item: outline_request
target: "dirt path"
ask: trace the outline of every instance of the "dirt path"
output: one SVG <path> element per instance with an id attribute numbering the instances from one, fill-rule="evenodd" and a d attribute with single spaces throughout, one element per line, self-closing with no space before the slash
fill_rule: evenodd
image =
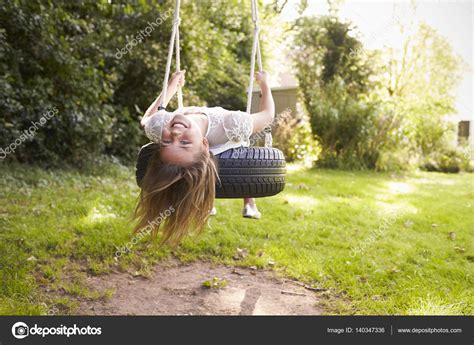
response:
<path id="1" fill-rule="evenodd" d="M 101 291 L 112 288 L 115 292 L 113 297 L 105 301 L 80 301 L 79 314 L 90 315 L 319 315 L 323 311 L 317 307 L 318 301 L 316 293 L 290 281 L 284 281 L 277 279 L 271 271 L 255 270 L 212 265 L 205 262 L 196 262 L 189 264 L 183 264 L 173 261 L 157 265 L 149 279 L 135 278 L 126 273 L 115 273 L 102 277 L 88 277 L 88 283 L 93 289 Z M 211 281 L 215 277 L 226 281 L 226 286 L 222 288 L 203 288 L 202 283 L 206 281 Z"/>

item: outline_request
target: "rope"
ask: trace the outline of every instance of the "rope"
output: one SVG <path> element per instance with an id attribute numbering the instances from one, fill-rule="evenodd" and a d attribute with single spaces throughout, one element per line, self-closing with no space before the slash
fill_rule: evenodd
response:
<path id="1" fill-rule="evenodd" d="M 173 51 L 175 48 L 176 60 L 176 72 L 180 72 L 180 44 L 179 31 L 180 19 L 179 15 L 180 11 L 180 0 L 176 0 L 175 5 L 172 33 L 171 35 L 163 84 L 162 99 L 160 106 L 162 108 L 167 96 L 168 82 L 171 66 Z M 250 113 L 251 109 L 252 99 L 255 68 L 255 61 L 258 65 L 259 71 L 263 71 L 259 37 L 258 15 L 257 0 L 251 0 L 252 18 L 254 25 L 253 39 L 250 69 L 250 77 L 247 98 L 247 113 Z M 271 127 L 267 127 L 265 130 L 265 147 L 272 147 Z M 177 94 L 179 108 L 183 107 L 183 99 L 181 87 L 178 87 Z"/>
<path id="2" fill-rule="evenodd" d="M 251 108 L 253 88 L 255 70 L 255 66 L 256 54 L 260 72 L 262 69 L 262 65 L 260 48 L 259 41 L 258 11 L 257 10 L 256 0 L 251 0 L 252 10 L 252 19 L 254 23 L 253 42 L 252 47 L 250 67 L 250 74 L 248 90 L 247 97 L 247 105 L 246 112 L 250 114 Z"/>
<path id="3" fill-rule="evenodd" d="M 259 71 L 263 71 L 262 65 L 262 61 L 260 47 L 259 36 L 258 15 L 257 0 L 251 0 L 252 19 L 254 24 L 253 41 L 251 57 L 250 68 L 250 74 L 248 90 L 247 95 L 247 105 L 246 112 L 250 114 L 252 102 L 253 88 L 255 69 L 255 60 L 257 60 Z M 272 142 L 271 127 L 264 128 L 265 136 L 265 147 L 272 147 Z"/>
<path id="4" fill-rule="evenodd" d="M 176 72 L 178 72 L 181 70 L 180 67 L 180 50 L 179 27 L 179 22 L 178 25 L 176 33 L 176 53 L 175 51 L 176 57 Z M 178 87 L 177 93 L 178 103 L 178 107 L 181 108 L 183 107 L 183 98 L 182 91 L 181 87 Z"/>
<path id="5" fill-rule="evenodd" d="M 172 57 L 174 48 L 174 44 L 176 40 L 176 70 L 179 71 L 180 65 L 179 42 L 179 29 L 180 19 L 179 15 L 180 7 L 180 0 L 176 0 L 175 7 L 174 17 L 173 22 L 172 35 L 171 35 L 169 48 L 166 67 L 165 71 L 165 75 L 163 83 L 162 100 L 160 107 L 163 107 L 163 104 L 166 99 L 168 86 L 168 81 L 171 67 Z M 182 95 L 181 88 L 178 88 L 178 106 L 182 108 Z"/>

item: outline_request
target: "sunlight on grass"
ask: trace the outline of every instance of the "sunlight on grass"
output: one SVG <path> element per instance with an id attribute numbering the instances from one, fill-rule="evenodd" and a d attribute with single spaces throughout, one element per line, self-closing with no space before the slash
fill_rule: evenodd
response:
<path id="1" fill-rule="evenodd" d="M 437 176 L 437 178 L 435 179 L 422 178 L 416 179 L 416 183 L 419 184 L 430 184 L 448 186 L 452 186 L 456 184 L 457 183 L 453 180 L 448 178 L 442 178 L 441 176 Z"/>
<path id="2" fill-rule="evenodd" d="M 307 167 L 306 166 L 302 164 L 297 164 L 293 163 L 291 164 L 287 164 L 286 167 L 287 173 L 291 174 L 307 169 Z"/>
<path id="3" fill-rule="evenodd" d="M 461 314 L 461 303 L 452 303 L 450 304 L 440 299 L 418 299 L 407 311 L 407 315 L 421 315 L 419 316 L 428 315 L 457 315 Z"/>
<path id="4" fill-rule="evenodd" d="M 94 206 L 82 220 L 83 223 L 87 225 L 92 225 L 102 223 L 109 220 L 118 218 L 116 214 L 112 212 L 112 207 L 108 206 L 98 205 L 99 206 Z"/>
<path id="5" fill-rule="evenodd" d="M 396 214 L 400 216 L 406 214 L 416 214 L 419 210 L 414 206 L 406 202 L 399 202 L 393 203 L 395 202 L 376 201 L 375 203 L 376 205 L 379 209 L 382 214 L 387 214 L 389 213 Z"/>
<path id="6" fill-rule="evenodd" d="M 311 196 L 294 195 L 294 194 L 285 193 L 284 202 L 286 204 L 288 204 L 293 207 L 294 206 L 304 209 L 312 209 L 321 203 L 315 198 Z"/>
<path id="7" fill-rule="evenodd" d="M 412 193 L 415 189 L 416 188 L 412 185 L 407 183 L 401 182 L 391 181 L 386 183 L 388 189 L 391 194 L 407 194 Z"/>

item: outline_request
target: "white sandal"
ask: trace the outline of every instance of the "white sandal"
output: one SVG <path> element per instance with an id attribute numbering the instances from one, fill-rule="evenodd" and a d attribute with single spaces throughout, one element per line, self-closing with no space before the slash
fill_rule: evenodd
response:
<path id="1" fill-rule="evenodd" d="M 258 210 L 256 205 L 246 204 L 243 209 L 242 213 L 244 218 L 259 219 L 261 218 L 261 214 Z"/>

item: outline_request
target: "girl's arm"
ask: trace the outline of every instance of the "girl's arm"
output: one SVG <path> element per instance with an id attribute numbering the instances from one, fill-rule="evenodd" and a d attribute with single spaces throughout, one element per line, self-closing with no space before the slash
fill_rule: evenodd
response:
<path id="1" fill-rule="evenodd" d="M 145 119 L 158 111 L 158 107 L 163 103 L 163 107 L 167 108 L 166 107 L 170 100 L 174 96 L 178 89 L 178 87 L 184 86 L 185 80 L 185 70 L 181 71 L 175 72 L 170 79 L 168 86 L 166 98 L 162 103 L 163 97 L 161 93 L 149 107 L 146 111 L 141 121 L 141 125 L 144 126 Z"/>
<path id="2" fill-rule="evenodd" d="M 270 87 L 268 85 L 267 78 L 267 74 L 265 71 L 257 72 L 256 80 L 260 87 L 261 91 L 261 95 L 259 112 L 252 114 L 253 118 L 253 133 L 259 132 L 266 128 L 273 120 L 275 115 L 275 108 L 274 101 L 272 96 Z"/>

